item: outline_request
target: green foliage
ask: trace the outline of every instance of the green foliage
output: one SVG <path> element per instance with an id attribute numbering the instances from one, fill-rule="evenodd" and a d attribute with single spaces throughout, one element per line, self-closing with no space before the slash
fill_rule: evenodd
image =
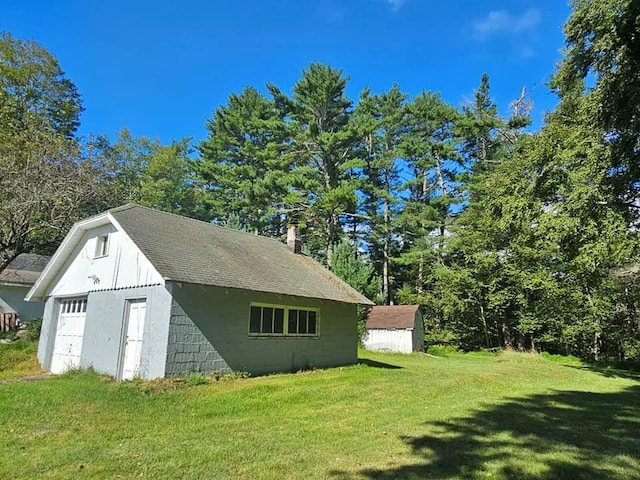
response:
<path id="1" fill-rule="evenodd" d="M 362 256 L 358 254 L 357 249 L 351 245 L 346 240 L 336 246 L 334 256 L 332 267 L 332 271 L 352 287 L 370 299 L 376 300 L 380 289 L 380 278 L 375 274 L 375 270 L 373 266 L 365 262 Z M 359 338 L 362 339 L 366 329 L 365 324 L 368 308 L 364 306 L 358 306 L 358 328 Z"/>
<path id="2" fill-rule="evenodd" d="M 356 248 L 345 240 L 336 246 L 333 266 L 331 271 L 369 299 L 376 299 L 379 289 L 379 278 L 375 275 L 375 271 L 372 265 L 366 263 L 362 255 L 358 253 Z"/>
<path id="3" fill-rule="evenodd" d="M 456 346 L 448 345 L 442 345 L 434 344 L 427 347 L 426 352 L 428 354 L 440 357 L 447 357 L 451 355 L 455 355 L 463 352 Z"/>
<path id="4" fill-rule="evenodd" d="M 43 374 L 36 357 L 37 347 L 37 342 L 24 338 L 19 338 L 7 344 L 0 344 L 0 380 L 5 380 L 32 375 Z"/>
<path id="5" fill-rule="evenodd" d="M 251 373 L 245 370 L 234 370 L 234 371 L 227 373 L 226 373 L 219 378 L 222 380 L 231 380 L 246 379 L 251 377 Z"/>
<path id="6" fill-rule="evenodd" d="M 394 279 L 392 275 L 392 258 L 399 248 L 397 233 L 397 225 L 402 204 L 400 197 L 402 189 L 401 174 L 401 147 L 406 135 L 407 109 L 407 95 L 402 93 L 396 84 L 389 91 L 378 95 L 371 95 L 367 88 L 363 91 L 354 114 L 354 123 L 362 139 L 358 155 L 365 159 L 360 180 L 360 189 L 362 197 L 361 208 L 365 218 L 366 233 L 363 237 L 367 244 L 369 256 L 382 282 L 382 303 L 389 305 L 393 302 Z M 354 231 L 358 227 L 354 216 Z"/>
<path id="7" fill-rule="evenodd" d="M 19 40 L 8 34 L 0 34 L 0 272 L 17 255 L 26 252 L 52 253 L 62 239 L 73 222 L 88 213 L 95 213 L 94 207 L 99 196 L 99 175 L 92 162 L 83 159 L 78 143 L 73 136 L 79 124 L 79 115 L 82 110 L 80 99 L 72 82 L 65 77 L 56 59 L 36 42 Z"/>
<path id="8" fill-rule="evenodd" d="M 79 95 L 74 84 L 66 77 L 57 60 L 43 47 L 34 41 L 22 41 L 5 32 L 0 32 L 0 103 L 2 107 L 0 111 L 0 135 L 10 132 L 18 132 L 26 128 L 34 118 L 42 120 L 53 133 L 68 138 L 72 137 L 80 124 L 79 117 L 83 109 Z"/>
<path id="9" fill-rule="evenodd" d="M 201 160 L 194 163 L 197 182 L 204 193 L 204 201 L 209 211 L 209 219 L 226 226 L 231 219 L 240 219 L 243 229 L 252 232 L 277 236 L 286 232 L 286 220 L 282 214 L 291 183 L 290 173 L 292 160 L 285 154 L 286 141 L 289 137 L 288 129 L 273 100 L 268 99 L 249 86 L 240 95 L 232 94 L 229 98 L 227 105 L 218 108 L 206 125 L 209 135 L 199 146 Z"/>
<path id="10" fill-rule="evenodd" d="M 35 318 L 24 324 L 24 329 L 26 333 L 24 338 L 28 341 L 37 341 L 40 337 L 43 319 L 40 317 Z"/>
<path id="11" fill-rule="evenodd" d="M 210 382 L 210 378 L 206 375 L 200 372 L 191 372 L 186 375 L 185 379 L 188 386 L 195 386 L 208 384 Z"/>
<path id="12" fill-rule="evenodd" d="M 87 145 L 88 155 L 100 169 L 103 177 L 104 208 L 109 208 L 128 203 L 133 203 L 195 218 L 204 218 L 205 214 L 201 194 L 193 183 L 195 175 L 193 162 L 189 155 L 193 152 L 189 138 L 175 141 L 168 145 L 162 145 L 159 141 L 143 137 L 135 138 L 128 129 L 123 129 L 116 140 L 112 141 L 104 135 L 93 137 Z"/>
<path id="13" fill-rule="evenodd" d="M 611 180 L 622 200 L 637 198 L 638 190 L 637 180 L 640 174 L 638 143 L 640 139 L 640 120 L 637 113 L 640 83 L 637 73 L 640 68 L 640 49 L 637 38 L 640 27 L 640 6 L 637 2 L 628 0 L 573 0 L 573 12 L 565 25 L 566 47 L 565 54 L 552 80 L 552 85 L 565 104 L 574 101 L 586 104 L 590 114 L 590 125 L 609 133 L 602 141 L 613 152 L 608 161 L 609 167 L 615 170 L 615 176 Z"/>
<path id="14" fill-rule="evenodd" d="M 550 353 L 544 351 L 540 353 L 540 356 L 546 360 L 559 363 L 566 364 L 582 364 L 582 361 L 577 357 L 569 355 L 550 354 Z"/>
<path id="15" fill-rule="evenodd" d="M 274 85 L 268 85 L 277 107 L 286 120 L 291 132 L 290 145 L 287 151 L 295 166 L 291 194 L 287 199 L 287 210 L 306 225 L 306 243 L 331 267 L 334 247 L 341 239 L 345 214 L 354 213 L 357 198 L 356 191 L 357 185 L 353 178 L 354 170 L 362 166 L 354 152 L 359 139 L 352 122 L 352 101 L 347 98 L 345 93 L 348 79 L 341 71 L 325 65 L 311 63 L 302 73 L 302 78 L 293 86 L 293 96 L 287 96 Z"/>

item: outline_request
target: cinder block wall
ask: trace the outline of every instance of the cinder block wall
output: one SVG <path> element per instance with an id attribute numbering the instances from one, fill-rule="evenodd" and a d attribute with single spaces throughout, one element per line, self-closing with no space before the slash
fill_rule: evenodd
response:
<path id="1" fill-rule="evenodd" d="M 176 304 L 172 311 L 166 374 L 198 370 L 245 371 L 255 374 L 296 371 L 301 369 L 344 365 L 357 363 L 357 317 L 355 305 L 332 301 L 198 285 L 173 283 L 172 291 Z M 319 337 L 306 337 L 250 336 L 248 331 L 251 302 L 298 307 L 320 308 Z"/>
<path id="2" fill-rule="evenodd" d="M 165 373 L 166 376 L 191 372 L 201 372 L 208 373 L 215 371 L 226 374 L 232 370 L 213 346 L 191 320 L 177 302 L 174 300 L 171 307 L 171 315 L 170 320 Z"/>

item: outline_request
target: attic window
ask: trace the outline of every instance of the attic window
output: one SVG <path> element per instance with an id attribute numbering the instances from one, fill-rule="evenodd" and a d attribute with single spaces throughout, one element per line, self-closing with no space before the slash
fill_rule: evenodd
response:
<path id="1" fill-rule="evenodd" d="M 96 246 L 94 258 L 104 257 L 108 255 L 109 241 L 109 235 L 105 234 L 97 237 L 96 242 Z"/>
<path id="2" fill-rule="evenodd" d="M 304 336 L 317 337 L 319 324 L 319 310 L 311 308 L 303 308 L 263 304 L 252 304 L 250 308 L 249 333 L 250 336 Z"/>

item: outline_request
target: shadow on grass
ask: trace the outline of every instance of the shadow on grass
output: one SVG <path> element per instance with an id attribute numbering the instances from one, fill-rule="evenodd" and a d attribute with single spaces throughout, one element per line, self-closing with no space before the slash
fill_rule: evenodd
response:
<path id="1" fill-rule="evenodd" d="M 374 360 L 359 358 L 358 360 L 358 364 L 366 365 L 370 367 L 376 368 L 387 369 L 399 369 L 403 368 L 399 366 L 386 363 L 374 361 Z"/>
<path id="2" fill-rule="evenodd" d="M 497 478 L 530 480 L 603 479 L 625 480 L 640 479 L 640 385 L 615 393 L 595 393 L 575 391 L 563 391 L 512 399 L 502 404 L 480 409 L 470 416 L 425 424 L 426 434 L 401 438 L 410 448 L 417 461 L 413 464 L 391 466 L 385 469 L 366 469 L 357 473 L 359 478 L 379 479 L 420 479 L 424 478 L 455 479 Z M 350 473 L 333 472 L 337 478 L 351 478 Z"/>
<path id="3" fill-rule="evenodd" d="M 576 366 L 570 365 L 566 365 L 566 367 L 574 369 L 582 370 L 586 370 L 598 373 L 606 377 L 611 378 L 622 378 L 635 380 L 640 382 L 640 372 L 632 370 L 620 368 L 611 367 L 607 366 L 593 365 L 588 364 L 586 365 Z"/>

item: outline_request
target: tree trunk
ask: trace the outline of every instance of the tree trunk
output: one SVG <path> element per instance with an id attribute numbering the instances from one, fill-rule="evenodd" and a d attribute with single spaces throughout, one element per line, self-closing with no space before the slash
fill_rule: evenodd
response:
<path id="1" fill-rule="evenodd" d="M 479 306 L 480 310 L 480 316 L 483 326 L 483 330 L 485 337 L 486 348 L 490 348 L 490 340 L 488 332 L 488 326 L 486 320 L 483 304 L 482 306 L 481 302 Z"/>
<path id="2" fill-rule="evenodd" d="M 10 253 L 6 250 L 0 253 L 0 273 L 5 270 L 8 265 L 16 258 L 17 254 L 16 252 L 12 252 Z"/>
<path id="3" fill-rule="evenodd" d="M 425 265 L 424 256 L 424 252 L 420 252 L 418 277 L 417 294 L 423 294 L 424 274 Z M 426 169 L 422 174 L 422 200 L 425 205 L 427 202 L 428 182 L 427 173 Z"/>
<path id="4" fill-rule="evenodd" d="M 436 173 L 437 177 L 438 185 L 441 191 L 441 195 L 444 197 L 448 196 L 448 194 L 442 173 L 441 164 L 441 159 L 437 155 L 436 160 Z"/>
<path id="5" fill-rule="evenodd" d="M 384 203 L 384 232 L 383 255 L 383 297 L 385 305 L 393 305 L 393 301 L 390 286 L 390 235 L 390 208 L 388 199 L 385 198 Z"/>
<path id="6" fill-rule="evenodd" d="M 441 192 L 442 197 L 448 197 L 448 193 L 442 172 L 441 161 L 440 157 L 436 155 L 436 164 L 435 162 L 438 186 Z M 443 253 L 444 247 L 444 241 L 446 230 L 445 222 L 441 222 L 439 227 L 438 246 L 438 260 L 440 264 L 444 264 L 444 257 Z"/>
<path id="7" fill-rule="evenodd" d="M 503 341 L 505 348 L 510 349 L 514 348 L 513 347 L 513 342 L 510 330 L 508 326 L 503 321 L 502 326 Z"/>
<path id="8" fill-rule="evenodd" d="M 594 336 L 593 350 L 594 360 L 598 361 L 600 358 L 602 347 L 602 339 L 601 334 L 600 332 L 596 332 Z"/>
<path id="9" fill-rule="evenodd" d="M 424 257 L 422 253 L 420 253 L 419 263 L 418 270 L 418 282 L 416 290 L 419 295 L 423 293 L 424 273 Z"/>

